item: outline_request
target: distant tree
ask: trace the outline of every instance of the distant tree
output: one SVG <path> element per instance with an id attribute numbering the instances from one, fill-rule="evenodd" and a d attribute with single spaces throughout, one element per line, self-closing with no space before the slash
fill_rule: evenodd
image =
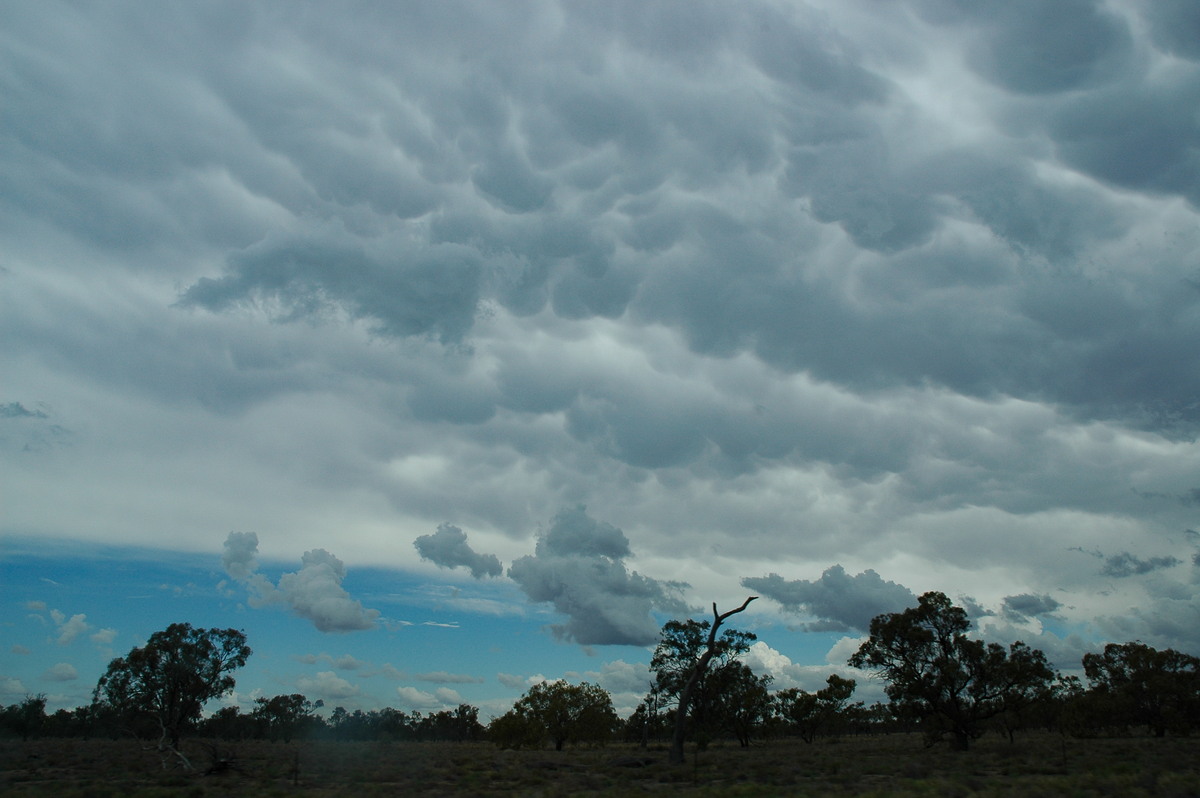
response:
<path id="1" fill-rule="evenodd" d="M 1084 656 L 1082 663 L 1091 687 L 1089 699 L 1093 704 L 1102 706 L 1109 719 L 1128 725 L 1145 725 L 1156 737 L 1164 737 L 1169 730 L 1184 733 L 1200 726 L 1200 658 L 1169 649 L 1160 651 L 1136 641 L 1122 644 L 1107 644 L 1102 653 L 1089 653 Z"/>
<path id="2" fill-rule="evenodd" d="M 462 742 L 477 740 L 483 737 L 485 730 L 478 720 L 479 709 L 467 704 L 460 704 L 456 709 L 439 711 L 419 719 L 416 730 L 416 739 Z"/>
<path id="3" fill-rule="evenodd" d="M 312 728 L 319 720 L 314 714 L 315 710 L 323 706 L 323 701 L 311 702 L 302 694 L 278 695 L 271 698 L 256 698 L 252 717 L 262 729 L 266 737 L 273 741 L 280 738 L 285 742 L 290 742 L 293 737 L 303 734 Z"/>
<path id="4" fill-rule="evenodd" d="M 605 742 L 611 738 L 619 723 L 609 695 L 602 687 L 585 682 L 575 685 L 558 681 L 540 683 L 531 687 L 514 705 L 512 710 L 494 721 L 489 728 L 493 740 L 504 747 L 516 747 L 539 744 L 548 739 L 560 751 L 567 742 Z"/>
<path id="5" fill-rule="evenodd" d="M 819 734 L 828 732 L 845 713 L 856 686 L 855 680 L 843 678 L 832 673 L 827 680 L 827 686 L 812 694 L 794 687 L 780 691 L 775 696 L 776 711 L 790 729 L 800 736 L 807 743 L 812 743 Z M 861 702 L 855 706 L 861 707 Z"/>
<path id="6" fill-rule="evenodd" d="M 172 751 L 190 770 L 191 764 L 179 750 L 179 740 L 184 730 L 200 717 L 204 703 L 230 692 L 236 683 L 231 673 L 244 665 L 251 652 L 243 633 L 233 629 L 202 629 L 181 622 L 151 635 L 144 646 L 132 649 L 127 656 L 111 660 L 105 673 L 99 680 L 93 695 L 93 707 L 131 721 L 148 718 L 159 728 L 159 751 Z"/>
<path id="7" fill-rule="evenodd" d="M 663 711 L 661 698 L 654 687 L 624 722 L 624 739 L 628 742 L 638 742 L 644 749 L 650 740 L 667 739 L 673 726 L 670 713 Z"/>
<path id="8" fill-rule="evenodd" d="M 768 675 L 757 676 L 744 662 L 735 661 L 712 676 L 709 686 L 713 693 L 708 711 L 712 725 L 716 730 L 731 733 L 742 747 L 748 747 L 752 739 L 764 729 L 772 711 L 772 702 L 768 687 L 773 678 Z"/>
<path id="9" fill-rule="evenodd" d="M 1043 652 L 1018 641 L 1012 644 L 1007 654 L 1007 661 L 999 671 L 1002 705 L 995 722 L 1012 743 L 1016 731 L 1036 725 L 1050 725 L 1048 715 L 1053 711 L 1056 699 L 1056 691 L 1062 688 L 1061 678 L 1050 667 Z"/>
<path id="10" fill-rule="evenodd" d="M 721 614 L 713 603 L 713 621 L 670 621 L 665 624 L 649 667 L 655 675 L 655 688 L 662 699 L 668 702 L 674 699 L 676 710 L 669 761 L 675 764 L 683 762 L 683 747 L 690 723 L 697 730 L 703 732 L 712 726 L 706 722 L 709 707 L 713 705 L 714 689 L 721 677 L 714 678 L 710 675 L 729 667 L 737 656 L 746 652 L 756 637 L 753 633 L 729 630 L 718 636 L 719 627 L 730 617 L 745 610 L 756 597 L 751 596 L 739 607 Z"/>
<path id="11" fill-rule="evenodd" d="M 47 719 L 45 713 L 47 698 L 45 694 L 38 694 L 33 696 L 27 696 L 19 703 L 10 705 L 0 710 L 0 726 L 5 732 L 19 737 L 23 740 L 38 736 L 46 725 Z"/>
<path id="12" fill-rule="evenodd" d="M 250 715 L 242 714 L 238 706 L 227 706 L 221 708 L 207 717 L 198 724 L 198 732 L 204 736 L 228 741 L 245 739 L 255 737 L 257 723 L 255 718 Z"/>
<path id="13" fill-rule="evenodd" d="M 1008 653 L 999 644 L 988 644 L 966 637 L 970 623 L 965 610 L 952 604 L 944 594 L 930 591 L 920 597 L 918 607 L 878 616 L 871 621 L 869 638 L 849 660 L 850 665 L 879 672 L 888 682 L 886 691 L 897 714 L 919 719 L 931 744 L 949 733 L 956 749 L 967 750 L 971 741 L 984 733 L 985 722 L 1049 686 L 1055 675 L 1041 652 L 1016 642 Z"/>

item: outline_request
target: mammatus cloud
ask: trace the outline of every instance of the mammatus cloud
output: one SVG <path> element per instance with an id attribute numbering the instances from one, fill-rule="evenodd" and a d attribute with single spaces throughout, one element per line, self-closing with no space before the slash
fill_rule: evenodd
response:
<path id="1" fill-rule="evenodd" d="M 884 580 L 873 570 L 867 570 L 855 576 L 849 576 L 841 565 L 834 565 L 826 570 L 817 581 L 787 580 L 775 573 L 762 577 L 743 578 L 742 585 L 764 596 L 778 602 L 789 611 L 816 615 L 820 620 L 806 626 L 812 631 L 832 631 L 867 630 L 872 619 L 879 614 L 900 611 L 917 604 L 917 598 L 910 590 L 894 582 Z"/>
<path id="2" fill-rule="evenodd" d="M 499 576 L 504 572 L 501 563 L 495 555 L 477 553 L 467 544 L 467 535 L 459 528 L 450 524 L 445 523 L 438 526 L 434 534 L 421 536 L 415 539 L 414 546 L 423 558 L 445 568 L 466 567 L 477 580 L 488 576 Z"/>
<path id="3" fill-rule="evenodd" d="M 583 506 L 558 512 L 549 529 L 537 542 L 534 555 L 522 557 L 513 562 L 508 573 L 532 601 L 551 603 L 556 611 L 567 616 L 566 623 L 550 626 L 553 633 L 560 638 L 584 645 L 650 645 L 657 639 L 660 627 L 650 612 L 687 613 L 687 605 L 677 596 L 684 586 L 678 583 L 663 582 L 627 570 L 622 560 L 630 555 L 629 542 L 621 530 L 588 516 Z"/>
<path id="4" fill-rule="evenodd" d="M 364 608 L 360 602 L 351 598 L 341 585 L 346 574 L 344 565 L 337 557 L 322 549 L 315 549 L 302 554 L 302 567 L 298 572 L 282 574 L 277 586 L 258 572 L 256 558 L 258 541 L 256 533 L 234 533 L 227 537 L 222 560 L 228 575 L 250 591 L 250 605 L 258 607 L 274 604 L 284 604 L 295 614 L 310 621 L 322 632 L 345 632 L 373 628 L 380 615 L 379 611 Z"/>
<path id="5" fill-rule="evenodd" d="M 324 517 L 345 517 L 346 545 L 399 569 L 413 564 L 408 542 L 448 518 L 478 518 L 481 529 L 526 530 L 576 502 L 631 534 L 638 554 L 670 555 L 701 595 L 729 595 L 752 560 L 815 582 L 773 586 L 820 627 L 858 628 L 901 594 L 844 574 L 851 605 L 836 607 L 836 586 L 801 563 L 856 563 L 898 581 L 973 596 L 999 613 L 1004 595 L 1054 596 L 1065 623 L 1125 639 L 1194 641 L 1197 581 L 1192 550 L 1161 549 L 1200 506 L 1200 273 L 1200 41 L 1196 0 L 739 0 L 540 0 L 522 3 L 347 3 L 287 14 L 266 3 L 0 3 L 5 136 L 0 137 L 0 375 L 0 457 L 3 530 L 187 549 L 200 530 L 286 528 L 318 541 Z M 644 638 L 644 621 L 604 632 L 599 621 L 647 617 L 655 586 L 642 584 L 618 536 L 597 534 L 565 557 L 548 550 L 512 573 L 589 637 Z M 230 575 L 256 602 L 292 605 L 277 583 L 256 570 L 249 539 L 231 543 Z M 291 587 L 332 597 L 331 626 L 363 622 L 328 560 L 322 584 Z M 447 610 L 505 612 L 512 604 L 479 597 Z M 382 549 L 367 535 L 403 528 L 403 545 Z M 1115 557 L 1063 554 L 1073 546 Z"/>

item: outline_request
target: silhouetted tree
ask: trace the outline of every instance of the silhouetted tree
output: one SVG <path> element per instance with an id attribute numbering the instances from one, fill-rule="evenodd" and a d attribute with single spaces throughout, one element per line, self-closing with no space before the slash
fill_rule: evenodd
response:
<path id="1" fill-rule="evenodd" d="M 27 697 L 19 703 L 10 705 L 0 710 L 0 727 L 8 733 L 18 736 L 23 740 L 38 736 L 46 724 L 45 710 L 47 699 L 45 693 Z"/>
<path id="2" fill-rule="evenodd" d="M 712 701 L 709 674 L 710 665 L 717 660 L 718 669 L 727 667 L 736 656 L 749 650 L 749 644 L 757 638 L 752 633 L 728 630 L 718 638 L 718 632 L 726 619 L 743 611 L 756 597 L 750 596 L 737 608 L 720 614 L 713 603 L 713 622 L 671 621 L 664 625 L 659 643 L 651 660 L 650 668 L 655 673 L 656 687 L 660 696 L 667 700 L 675 697 L 676 709 L 669 759 L 670 763 L 682 763 L 683 747 L 689 723 L 689 713 L 695 713 L 698 727 L 703 725 L 703 718 Z"/>
<path id="3" fill-rule="evenodd" d="M 495 742 L 503 747 L 516 747 L 539 744 L 548 739 L 558 751 L 568 742 L 605 742 L 611 738 L 619 723 L 609 695 L 602 687 L 585 682 L 575 685 L 557 681 L 540 683 L 531 687 L 514 705 L 511 711 L 493 721 L 489 728 L 489 734 Z"/>
<path id="4" fill-rule="evenodd" d="M 878 616 L 871 621 L 870 637 L 849 660 L 851 666 L 877 671 L 889 682 L 886 691 L 897 713 L 920 719 L 930 744 L 949 733 L 956 748 L 963 750 L 984 731 L 984 722 L 1046 688 L 1055 677 L 1042 652 L 1015 642 L 1008 653 L 998 644 L 987 644 L 965 636 L 970 624 L 966 612 L 937 591 L 921 595 L 918 607 Z"/>
<path id="5" fill-rule="evenodd" d="M 144 646 L 132 649 L 128 655 L 112 660 L 96 686 L 92 705 L 126 719 L 150 718 L 159 729 L 159 751 L 171 750 L 191 770 L 191 764 L 179 750 L 180 736 L 186 727 L 199 718 L 205 702 L 230 692 L 236 684 L 231 672 L 243 666 L 251 653 L 243 633 L 233 629 L 203 629 L 183 623 L 171 625 L 165 630 L 152 634 Z"/>
<path id="6" fill-rule="evenodd" d="M 310 702 L 302 693 L 301 694 L 279 695 L 270 698 L 256 698 L 252 717 L 260 726 L 264 735 L 273 741 L 281 737 L 285 743 L 309 729 L 319 720 L 314 714 L 314 710 L 323 706 L 323 702 Z"/>
<path id="7" fill-rule="evenodd" d="M 807 743 L 812 743 L 819 734 L 826 732 L 845 714 L 849 700 L 855 691 L 856 683 L 853 679 L 845 679 L 832 673 L 827 680 L 827 686 L 812 694 L 794 687 L 780 691 L 775 696 L 776 711 L 790 729 L 796 733 Z M 861 702 L 855 706 L 861 707 Z"/>
<path id="8" fill-rule="evenodd" d="M 1171 649 L 1161 651 L 1136 641 L 1123 644 L 1108 644 L 1102 653 L 1087 653 L 1081 662 L 1091 685 L 1090 701 L 1103 707 L 1110 719 L 1122 724 L 1144 725 L 1158 737 L 1164 737 L 1168 730 L 1186 732 L 1200 725 L 1200 659 Z"/>
<path id="9" fill-rule="evenodd" d="M 734 661 L 711 676 L 708 686 L 712 693 L 708 709 L 709 722 L 715 730 L 730 732 L 742 747 L 749 747 L 752 738 L 761 732 L 771 714 L 772 702 L 768 688 L 772 679 L 770 675 L 756 676 L 744 662 Z"/>

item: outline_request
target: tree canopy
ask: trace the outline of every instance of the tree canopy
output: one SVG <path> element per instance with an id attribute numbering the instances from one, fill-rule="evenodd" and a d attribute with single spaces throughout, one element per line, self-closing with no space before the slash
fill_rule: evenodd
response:
<path id="1" fill-rule="evenodd" d="M 236 684 L 231 672 L 244 665 L 251 652 L 244 634 L 239 630 L 195 628 L 186 623 L 177 623 L 151 635 L 144 646 L 132 649 L 126 656 L 112 660 L 95 688 L 92 705 L 100 712 L 112 714 L 134 723 L 147 718 L 156 723 L 160 732 L 160 747 L 169 747 L 177 753 L 181 734 L 189 724 L 199 719 L 205 702 L 230 692 Z"/>
<path id="2" fill-rule="evenodd" d="M 1091 684 L 1093 700 L 1102 705 L 1107 715 L 1129 725 L 1144 725 L 1160 738 L 1169 730 L 1187 730 L 1200 723 L 1200 658 L 1169 649 L 1161 651 L 1137 641 L 1123 644 L 1110 643 L 1099 653 L 1085 654 L 1082 662 L 1085 673 Z"/>
<path id="3" fill-rule="evenodd" d="M 608 692 L 599 686 L 584 681 L 576 686 L 561 681 L 536 683 L 517 701 L 509 712 L 493 721 L 489 729 L 494 740 L 500 744 L 509 747 L 539 744 L 547 739 L 560 751 L 567 742 L 604 742 L 611 737 L 619 722 Z"/>
<path id="4" fill-rule="evenodd" d="M 1017 641 L 1007 652 L 1001 645 L 973 639 L 965 635 L 971 624 L 965 610 L 956 606 L 941 592 L 928 592 L 920 597 L 918 606 L 896 613 L 885 613 L 872 619 L 869 638 L 849 660 L 851 666 L 877 671 L 888 683 L 886 691 L 897 713 L 920 720 L 931 743 L 949 734 L 957 749 L 964 750 L 985 731 L 985 721 L 1030 698 L 1035 692 L 1048 690 L 1054 674 L 1042 652 Z"/>

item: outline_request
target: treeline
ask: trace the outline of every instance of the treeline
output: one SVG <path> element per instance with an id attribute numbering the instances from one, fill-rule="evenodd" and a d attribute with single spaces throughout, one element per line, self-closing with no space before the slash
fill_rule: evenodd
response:
<path id="1" fill-rule="evenodd" d="M 717 739 L 748 746 L 756 739 L 791 736 L 808 743 L 825 736 L 921 731 L 929 744 L 945 738 L 961 750 L 987 732 L 1013 737 L 1024 729 L 1047 729 L 1074 736 L 1149 734 L 1154 736 L 1187 735 L 1200 730 L 1200 659 L 1171 649 L 1159 650 L 1139 642 L 1107 645 L 1102 652 L 1085 654 L 1081 663 L 1085 681 L 1053 671 L 1042 652 L 1018 642 L 1006 647 L 968 637 L 968 614 L 940 593 L 926 593 L 915 608 L 874 618 L 868 638 L 848 663 L 879 675 L 886 683 L 887 703 L 853 701 L 856 682 L 831 673 L 825 687 L 812 693 L 795 688 L 771 691 L 771 676 L 754 674 L 742 659 L 756 638 L 753 633 L 728 628 L 717 636 L 708 621 L 672 620 L 665 624 L 650 664 L 651 688 L 632 714 L 620 719 L 606 690 L 592 683 L 546 682 L 532 686 L 506 713 L 483 724 L 477 708 L 468 704 L 432 713 L 334 708 L 329 712 L 299 693 L 258 699 L 250 713 L 230 706 L 203 717 L 202 705 L 232 690 L 232 673 L 251 653 L 237 630 L 205 630 L 178 623 L 152 636 L 145 646 L 111 662 L 89 706 L 46 714 L 42 694 L 0 709 L 0 733 L 11 738 L 129 736 L 158 741 L 159 749 L 179 755 L 179 737 L 184 734 L 221 739 L 373 741 L 490 741 L 502 747 L 562 747 L 615 741 L 658 746 L 672 739 L 682 696 L 687 695 L 686 736 L 698 749 Z"/>

